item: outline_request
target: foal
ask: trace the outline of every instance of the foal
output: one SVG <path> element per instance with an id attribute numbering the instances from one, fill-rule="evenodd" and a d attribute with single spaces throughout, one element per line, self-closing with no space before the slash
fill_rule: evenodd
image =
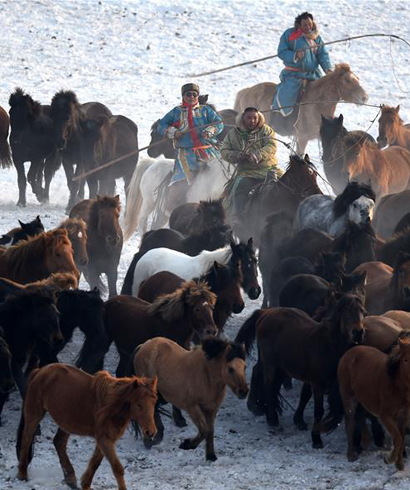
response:
<path id="1" fill-rule="evenodd" d="M 202 441 L 206 439 L 206 459 L 215 462 L 217 458 L 214 451 L 214 422 L 219 408 L 224 400 L 227 384 L 239 399 L 247 398 L 248 388 L 245 375 L 246 364 L 244 347 L 236 343 L 216 338 L 208 338 L 202 341 L 201 346 L 188 351 L 169 339 L 158 337 L 148 341 L 136 349 L 133 361 L 135 373 L 151 373 L 158 378 L 158 391 L 166 401 L 187 412 L 198 429 L 198 433 L 195 437 L 186 439 L 179 445 L 180 449 L 196 449 Z M 158 411 L 156 409 L 156 422 L 161 441 L 163 434 L 163 425 Z"/>
<path id="2" fill-rule="evenodd" d="M 136 377 L 126 378 L 114 378 L 104 371 L 92 376 L 69 365 L 53 364 L 33 371 L 30 376 L 26 397 L 24 401 L 17 437 L 17 453 L 19 461 L 17 477 L 21 480 L 28 480 L 27 468 L 32 458 L 33 437 L 38 426 L 47 410 L 59 428 L 53 440 L 64 474 L 64 481 L 72 488 L 77 488 L 77 478 L 66 451 L 67 442 L 71 434 L 93 437 L 96 441 L 96 446 L 87 468 L 81 479 L 81 489 L 90 490 L 93 478 L 104 456 L 108 459 L 117 481 L 119 490 L 126 490 L 124 478 L 124 470 L 115 452 L 115 444 L 123 434 L 130 421 L 135 419 L 141 427 L 145 437 L 153 438 L 156 433 L 154 418 L 154 408 L 157 401 L 157 379 L 150 380 Z"/>
<path id="3" fill-rule="evenodd" d="M 397 470 L 404 470 L 403 457 L 405 432 L 410 419 L 410 340 L 405 338 L 398 341 L 398 349 L 389 356 L 372 347 L 362 346 L 354 347 L 343 356 L 338 366 L 338 376 L 341 394 L 345 410 L 345 421 L 348 440 L 348 449 L 347 456 L 349 461 L 355 461 L 357 457 L 353 442 L 353 436 L 355 424 L 355 415 L 359 404 L 381 420 L 392 437 L 394 447 L 390 454 L 385 456 L 385 463 L 395 463 Z"/>

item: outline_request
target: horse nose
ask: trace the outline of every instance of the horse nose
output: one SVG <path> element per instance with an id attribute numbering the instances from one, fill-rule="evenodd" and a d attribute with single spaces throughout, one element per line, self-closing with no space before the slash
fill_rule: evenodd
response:
<path id="1" fill-rule="evenodd" d="M 238 390 L 238 398 L 241 399 L 245 399 L 247 397 L 249 389 L 247 387 Z"/>
<path id="2" fill-rule="evenodd" d="M 258 286 L 257 286 L 250 288 L 250 289 L 248 293 L 249 298 L 253 300 L 258 298 L 261 292 L 261 288 Z"/>
<path id="3" fill-rule="evenodd" d="M 368 97 L 367 93 L 364 93 L 363 97 L 362 98 L 362 102 L 365 103 L 367 102 L 369 97 Z"/>
<path id="4" fill-rule="evenodd" d="M 150 431 L 151 430 L 146 430 L 145 433 L 144 438 L 146 439 L 153 440 L 157 432 L 157 431 L 156 427 L 154 430 Z"/>
<path id="5" fill-rule="evenodd" d="M 205 335 L 215 336 L 217 334 L 218 330 L 216 326 L 217 325 L 212 325 L 214 326 L 210 326 L 205 329 Z"/>
<path id="6" fill-rule="evenodd" d="M 364 331 L 363 329 L 354 329 L 352 333 L 353 341 L 356 343 L 361 343 L 363 339 Z"/>
<path id="7" fill-rule="evenodd" d="M 238 314 L 242 312 L 245 306 L 243 302 L 241 303 L 235 303 L 233 306 L 232 310 L 234 314 Z"/>

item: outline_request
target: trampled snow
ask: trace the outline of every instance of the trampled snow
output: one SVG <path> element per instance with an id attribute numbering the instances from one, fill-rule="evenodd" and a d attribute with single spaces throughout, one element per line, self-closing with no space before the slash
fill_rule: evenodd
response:
<path id="1" fill-rule="evenodd" d="M 189 81 L 196 81 L 219 109 L 232 108 L 236 92 L 241 88 L 263 81 L 277 81 L 282 65 L 278 58 L 193 80 L 189 75 L 275 54 L 280 34 L 293 24 L 294 16 L 308 9 L 314 14 L 325 41 L 372 33 L 390 33 L 407 38 L 410 18 L 410 3 L 402 1 L 365 1 L 341 0 L 337 2 L 312 0 L 309 4 L 294 0 L 256 0 L 252 2 L 224 0 L 125 1 L 47 0 L 23 1 L 10 0 L 0 2 L 0 40 L 1 62 L 0 105 L 8 110 L 8 97 L 17 85 L 42 103 L 49 103 L 55 92 L 61 89 L 73 89 L 81 102 L 101 101 L 116 114 L 124 114 L 139 125 L 140 147 L 148 145 L 150 125 L 179 102 L 180 86 Z M 196 433 L 191 422 L 186 429 L 178 429 L 165 419 L 165 441 L 148 452 L 129 430 L 118 444 L 118 454 L 125 467 L 125 476 L 129 489 L 225 489 L 403 489 L 409 486 L 408 471 L 401 474 L 383 463 L 383 452 L 372 447 L 353 464 L 346 461 L 346 440 L 343 426 L 324 438 L 325 447 L 321 450 L 312 450 L 309 432 L 297 432 L 292 423 L 292 410 L 288 409 L 281 418 L 283 432 L 271 434 L 263 417 L 255 417 L 247 410 L 245 402 L 228 393 L 216 421 L 215 438 L 217 463 L 206 463 L 203 444 L 194 452 L 178 449 L 180 440 Z M 330 46 L 332 62 L 348 62 L 369 94 L 369 104 L 401 105 L 401 117 L 409 123 L 410 48 L 400 41 L 386 38 L 369 38 Z M 27 490 L 60 490 L 66 488 L 52 442 L 55 426 L 48 417 L 43 421 L 27 483 L 16 480 L 15 435 L 20 414 L 21 399 L 15 391 L 4 408 L 0 430 L 0 489 Z M 24 210 L 15 206 L 18 194 L 15 169 L 0 171 L 0 234 L 16 226 L 18 219 L 29 221 L 39 214 L 48 230 L 65 218 L 64 210 L 68 195 L 64 173 L 60 169 L 52 182 L 49 205 L 39 205 L 28 187 L 28 205 Z M 335 112 L 344 114 L 346 128 L 367 130 L 377 136 L 376 108 L 340 104 Z M 80 478 L 93 451 L 93 440 L 72 436 L 67 451 Z M 95 476 L 93 489 L 117 489 L 109 464 L 105 460 Z M 137 250 L 139 238 L 135 235 L 124 247 L 119 270 L 119 289 L 133 253 Z M 230 320 L 226 333 L 232 338 L 244 320 L 261 302 L 247 300 L 246 310 Z M 63 352 L 62 361 L 73 362 L 82 342 L 79 333 Z M 320 149 L 317 142 L 311 142 L 307 150 L 320 169 Z M 106 359 L 106 369 L 115 372 L 117 356 L 113 347 Z M 296 382 L 293 391 L 284 394 L 292 406 L 296 407 L 300 385 Z M 287 165 L 287 150 L 282 146 L 279 151 L 281 165 Z M 311 409 L 308 414 L 310 424 L 313 418 Z M 249 375 L 253 361 L 249 362 Z"/>

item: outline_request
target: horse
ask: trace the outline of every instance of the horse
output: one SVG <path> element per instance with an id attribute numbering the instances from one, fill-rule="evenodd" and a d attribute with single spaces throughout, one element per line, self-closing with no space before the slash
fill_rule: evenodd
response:
<path id="1" fill-rule="evenodd" d="M 14 380 L 23 399 L 26 391 L 26 380 L 22 369 L 36 345 L 38 340 L 53 347 L 59 345 L 63 338 L 59 326 L 59 314 L 54 303 L 54 295 L 47 291 L 24 291 L 15 296 L 9 296 L 0 305 L 0 321 L 4 334 L 4 338 L 8 345 L 11 355 L 11 367 Z M 7 393 L 1 393 L 0 398 L 0 419 L 3 407 L 8 397 Z"/>
<path id="2" fill-rule="evenodd" d="M 381 239 L 378 237 L 376 237 L 375 248 L 376 259 L 385 263 L 393 267 L 395 266 L 400 252 L 410 253 L 410 229 L 406 228 L 404 230 L 396 234 L 392 237 L 386 240 Z"/>
<path id="3" fill-rule="evenodd" d="M 317 173 L 313 165 L 310 161 L 308 155 L 302 158 L 295 154 L 291 154 L 288 166 L 284 175 L 277 181 L 273 180 L 269 180 L 253 189 L 250 194 L 244 211 L 243 222 L 240 226 L 234 227 L 234 231 L 238 234 L 240 238 L 246 236 L 253 236 L 257 245 L 259 245 L 261 233 L 266 223 L 266 219 L 273 210 L 277 212 L 284 211 L 293 217 L 295 215 L 300 202 L 308 196 L 315 194 L 323 194 L 317 184 Z"/>
<path id="4" fill-rule="evenodd" d="M 66 229 L 68 237 L 71 243 L 73 248 L 73 252 L 74 260 L 78 268 L 82 266 L 87 266 L 89 259 L 87 251 L 87 227 L 85 221 L 82 219 L 73 218 L 69 218 L 60 223 L 59 228 Z"/>
<path id="5" fill-rule="evenodd" d="M 224 325 L 232 313 L 239 314 L 245 307 L 243 300 L 240 287 L 242 283 L 242 274 L 238 259 L 233 264 L 231 260 L 227 265 L 220 265 L 216 261 L 208 273 L 193 281 L 198 282 L 205 282 L 216 296 L 216 302 L 214 306 L 213 315 L 214 320 L 219 332 L 223 331 Z M 140 287 L 138 293 L 138 298 L 152 303 L 161 295 L 171 293 L 178 289 L 183 284 L 184 280 L 175 274 L 167 271 L 162 271 L 155 274 L 143 282 Z"/>
<path id="6" fill-rule="evenodd" d="M 315 402 L 315 421 L 311 432 L 313 448 L 323 448 L 320 432 L 323 409 L 323 397 L 325 393 L 335 394 L 338 390 L 336 372 L 340 357 L 352 346 L 361 342 L 364 334 L 363 323 L 365 311 L 361 299 L 356 296 L 348 294 L 342 296 L 331 310 L 330 315 L 317 322 L 300 310 L 291 308 L 275 308 L 264 310 L 256 310 L 240 329 L 235 340 L 244 343 L 248 353 L 256 337 L 258 346 L 258 361 L 253 370 L 250 395 L 248 399 L 248 407 L 255 405 L 264 407 L 267 423 L 276 428 L 279 424 L 278 415 L 281 411 L 279 400 L 279 392 L 286 375 L 312 385 Z"/>
<path id="7" fill-rule="evenodd" d="M 365 288 L 366 292 L 366 308 L 369 313 L 374 315 L 381 314 L 389 310 L 396 309 L 402 309 L 402 305 L 406 298 L 405 288 L 410 286 L 410 254 L 400 252 L 394 269 L 388 265 L 378 261 L 363 263 L 354 270 L 360 273 L 366 271 L 367 275 Z"/>
<path id="8" fill-rule="evenodd" d="M 363 143 L 366 141 L 376 142 L 371 135 L 361 130 L 349 131 L 343 126 L 343 113 L 339 117 L 327 118 L 321 114 L 320 139 L 323 150 L 322 160 L 324 172 L 333 189 L 336 194 L 341 193 L 348 183 L 348 176 L 346 172 L 345 163 L 346 157 L 354 152 L 357 153 Z"/>
<path id="9" fill-rule="evenodd" d="M 338 368 L 338 375 L 340 390 L 345 412 L 345 420 L 348 443 L 348 449 L 347 453 L 348 461 L 355 461 L 357 457 L 353 442 L 353 435 L 355 423 L 355 415 L 359 404 L 381 420 L 392 437 L 394 447 L 390 454 L 385 456 L 385 463 L 394 463 L 398 470 L 404 470 L 403 457 L 405 446 L 405 436 L 408 423 L 410 419 L 410 387 L 409 383 L 410 369 L 410 342 L 408 338 L 398 340 L 398 348 L 389 356 L 372 347 L 364 346 L 358 346 L 345 353 L 341 359 Z"/>
<path id="10" fill-rule="evenodd" d="M 373 226 L 376 232 L 381 238 L 386 239 L 390 238 L 394 233 L 394 229 L 396 225 L 403 216 L 410 212 L 410 190 L 405 190 L 395 194 L 389 194 L 382 197 L 379 201 L 374 213 Z"/>
<path id="11" fill-rule="evenodd" d="M 44 231 L 44 227 L 42 223 L 39 214 L 35 219 L 27 223 L 18 220 L 20 226 L 13 229 L 2 235 L 0 239 L 0 245 L 3 246 L 15 245 L 22 240 L 38 235 Z"/>
<path id="12" fill-rule="evenodd" d="M 117 294 L 116 284 L 117 280 L 118 268 L 123 242 L 123 237 L 121 228 L 119 224 L 120 206 L 120 202 L 119 195 L 114 197 L 97 195 L 95 199 L 84 200 L 74 206 L 69 215 L 70 218 L 80 218 L 87 224 L 87 251 L 89 260 L 87 265 L 80 268 L 91 288 L 97 287 L 103 292 L 107 291 L 99 276 L 103 273 L 107 275 L 109 295 L 110 298 Z"/>
<path id="13" fill-rule="evenodd" d="M 14 386 L 14 382 L 11 363 L 12 359 L 12 355 L 10 351 L 9 347 L 4 337 L 4 331 L 0 326 L 0 395 L 6 395 L 12 390 Z M 1 425 L 1 419 L 0 421 L 0 427 Z"/>
<path id="14" fill-rule="evenodd" d="M 333 236 L 341 234 L 345 228 L 348 221 L 360 224 L 371 223 L 376 198 L 371 186 L 354 181 L 348 183 L 343 192 L 335 198 L 325 195 L 313 195 L 306 198 L 299 205 L 296 215 L 294 227 L 296 231 L 306 228 L 315 228 L 326 232 Z"/>
<path id="15" fill-rule="evenodd" d="M 50 115 L 54 130 L 54 143 L 58 149 L 59 154 L 62 160 L 67 179 L 67 183 L 70 193 L 69 201 L 67 205 L 67 211 L 68 213 L 80 197 L 84 197 L 83 193 L 83 189 L 80 181 L 73 181 L 74 173 L 74 165 L 77 165 L 75 175 L 78 176 L 83 170 L 82 152 L 84 151 L 84 135 L 82 126 L 86 120 L 95 120 L 102 116 L 110 117 L 112 115 L 110 110 L 104 105 L 98 102 L 89 102 L 80 104 L 75 93 L 69 90 L 61 90 L 52 97 L 50 109 Z"/>
<path id="16" fill-rule="evenodd" d="M 159 337 L 149 340 L 136 349 L 133 359 L 133 365 L 135 373 L 151 373 L 158 378 L 158 392 L 164 400 L 187 412 L 199 431 L 195 437 L 183 440 L 180 445 L 180 449 L 196 449 L 205 438 L 206 444 L 206 461 L 217 461 L 214 449 L 214 424 L 218 410 L 222 403 L 228 386 L 239 399 L 247 398 L 248 390 L 245 373 L 246 365 L 244 347 L 231 341 L 214 338 L 203 339 L 200 347 L 190 350 L 186 350 L 171 340 Z M 155 443 L 163 439 L 163 427 L 159 412 L 156 408 L 156 422 L 159 436 Z"/>
<path id="17" fill-rule="evenodd" d="M 9 143 L 8 144 L 9 125 L 10 121 L 9 116 L 3 107 L 0 106 L 0 168 L 10 168 L 12 161 Z"/>
<path id="18" fill-rule="evenodd" d="M 143 159 L 135 169 L 130 185 L 124 219 L 124 233 L 125 239 L 130 238 L 137 227 L 140 234 L 144 234 L 147 230 L 147 224 L 148 218 L 156 206 L 158 195 L 158 190 L 166 177 L 171 174 L 174 164 L 174 160 L 162 160 Z M 199 202 L 200 200 L 219 199 L 224 190 L 224 186 L 231 176 L 231 171 L 228 164 L 218 159 L 213 159 L 206 164 L 196 176 L 189 188 L 186 197 L 186 202 Z M 155 228 L 160 228 L 166 224 L 169 214 L 172 210 L 165 210 L 155 221 Z"/>
<path id="19" fill-rule="evenodd" d="M 53 273 L 45 279 L 40 280 L 25 284 L 21 284 L 6 278 L 0 277 L 0 302 L 4 301 L 8 292 L 11 290 L 13 292 L 17 289 L 34 290 L 39 288 L 43 289 L 47 289 L 51 292 L 56 293 L 62 290 L 77 289 L 78 285 L 78 278 L 72 273 Z"/>
<path id="20" fill-rule="evenodd" d="M 203 282 L 186 281 L 175 292 L 158 297 L 152 304 L 137 298 L 125 295 L 114 297 L 107 301 L 105 308 L 105 327 L 110 343 L 114 342 L 118 351 L 120 359 L 117 369 L 117 375 L 124 375 L 130 357 L 134 348 L 151 338 L 159 336 L 170 338 L 184 347 L 188 347 L 195 333 L 201 338 L 205 335 L 215 335 L 218 331 L 213 319 L 213 310 L 216 300 L 216 295 L 210 291 L 209 286 Z"/>
<path id="21" fill-rule="evenodd" d="M 81 479 L 81 489 L 90 490 L 94 475 L 105 455 L 110 464 L 120 490 L 126 490 L 124 478 L 124 470 L 115 452 L 115 444 L 124 433 L 130 421 L 137 421 L 146 438 L 153 438 L 156 433 L 154 418 L 154 408 L 157 401 L 157 379 L 150 380 L 145 378 L 132 377 L 116 379 L 104 371 L 92 376 L 68 365 L 60 364 L 53 364 L 31 372 L 27 393 L 23 406 L 17 436 L 17 455 L 19 461 L 17 479 L 28 481 L 27 469 L 32 457 L 35 431 L 47 410 L 59 428 L 53 440 L 64 475 L 64 481 L 72 488 L 77 488 L 77 478 L 66 451 L 67 444 L 70 434 L 95 438 L 96 445 L 86 470 Z"/>
<path id="22" fill-rule="evenodd" d="M 17 173 L 19 191 L 18 206 L 26 207 L 26 180 L 24 162 L 30 161 L 31 165 L 27 177 L 33 191 L 39 202 L 47 202 L 49 198 L 49 189 L 52 178 L 61 163 L 57 153 L 54 138 L 54 126 L 50 116 L 50 106 L 40 104 L 20 88 L 16 88 L 9 98 L 10 112 L 10 124 L 11 128 L 10 141 L 14 165 Z M 45 187 L 42 187 L 42 179 L 44 171 Z"/>
<path id="23" fill-rule="evenodd" d="M 123 177 L 125 193 L 127 195 L 130 182 L 138 160 L 138 127 L 130 118 L 120 115 L 107 116 L 103 115 L 96 119 L 87 119 L 81 122 L 83 151 L 82 156 L 82 163 L 85 172 L 96 169 L 113 160 L 120 159 L 117 163 L 94 173 L 86 178 L 90 190 L 89 197 L 94 199 L 97 194 L 114 196 L 115 192 L 115 180 Z"/>
<path id="24" fill-rule="evenodd" d="M 6 249 L 0 247 L 0 277 L 4 277 L 23 284 L 47 278 L 51 274 L 55 272 L 68 272 L 72 273 L 79 279 L 79 272 L 74 262 L 71 242 L 69 241 L 66 230 L 57 228 L 28 239 Z"/>
<path id="25" fill-rule="evenodd" d="M 218 226 L 222 226 L 226 224 L 226 217 L 222 199 L 202 201 L 198 203 L 186 203 L 179 206 L 172 211 L 169 220 L 169 227 L 174 230 L 186 235 L 197 234 L 208 228 L 213 228 Z"/>
<path id="26" fill-rule="evenodd" d="M 342 63 L 336 65 L 333 71 L 319 79 L 308 83 L 301 95 L 297 120 L 292 128 L 281 128 L 281 124 L 275 124 L 267 118 L 267 122 L 274 128 L 277 133 L 284 135 L 295 135 L 297 140 L 297 152 L 303 155 L 308 141 L 319 138 L 320 121 L 322 114 L 327 117 L 333 117 L 337 103 L 341 101 L 356 103 L 365 103 L 369 97 L 361 86 L 358 78 L 352 71 L 348 64 Z M 265 82 L 240 90 L 236 96 L 234 110 L 240 113 L 248 106 L 256 107 L 261 111 L 272 115 L 271 108 L 277 85 L 269 82 Z"/>
<path id="27" fill-rule="evenodd" d="M 381 114 L 379 120 L 379 133 L 377 139 L 378 147 L 381 149 L 388 145 L 389 146 L 400 146 L 409 150 L 410 150 L 410 129 L 409 124 L 405 125 L 399 115 L 400 105 L 395 108 L 393 107 L 382 105 L 381 110 Z"/>
<path id="28" fill-rule="evenodd" d="M 400 234 L 408 228 L 410 227 L 410 213 L 407 213 L 402 217 L 396 225 L 393 232 L 394 235 Z"/>

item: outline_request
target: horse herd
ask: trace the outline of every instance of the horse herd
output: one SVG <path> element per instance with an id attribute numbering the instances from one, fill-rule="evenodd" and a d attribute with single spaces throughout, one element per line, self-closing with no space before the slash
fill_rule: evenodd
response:
<path id="1" fill-rule="evenodd" d="M 119 296 L 117 292 L 117 271 L 123 245 L 119 195 L 113 197 L 115 174 L 101 170 L 93 191 L 93 182 L 88 180 L 91 198 L 82 200 L 81 179 L 72 181 L 72 176 L 136 149 L 136 128 L 98 103 L 79 104 L 73 92 L 58 92 L 49 106 L 41 106 L 19 89 L 10 97 L 12 134 L 10 140 L 15 166 L 19 142 L 37 141 L 36 127 L 49 125 L 53 151 L 36 159 L 21 157 L 32 162 L 31 183 L 39 200 L 48 197 L 50 170 L 63 163 L 70 186 L 69 218 L 53 230 L 45 231 L 39 216 L 2 235 L 0 249 L 0 415 L 15 384 L 24 400 L 17 434 L 18 478 L 26 480 L 36 432 L 47 410 L 59 428 L 53 441 L 68 485 L 77 488 L 77 478 L 66 451 L 69 434 L 93 436 L 97 444 L 80 484 L 87 490 L 104 456 L 108 459 L 120 489 L 125 490 L 124 471 L 113 447 L 131 420 L 148 449 L 163 440 L 162 405 L 171 402 L 173 420 L 180 428 L 187 424 L 182 412 L 187 412 L 198 431 L 196 435 L 181 442 L 180 449 L 195 449 L 204 440 L 206 460 L 215 461 L 214 424 L 228 386 L 255 416 L 264 416 L 275 433 L 285 404 L 282 388 L 292 389 L 294 379 L 302 381 L 300 400 L 293 419 L 298 430 L 308 430 L 303 412 L 313 394 L 314 418 L 311 434 L 313 448 L 323 448 L 322 434 L 334 430 L 345 416 L 349 462 L 370 445 L 369 420 L 375 444 L 383 448 L 385 440 L 383 425 L 393 439 L 393 449 L 385 459 L 403 470 L 404 438 L 410 417 L 409 386 L 410 324 L 410 148 L 405 148 L 409 131 L 399 117 L 399 108 L 382 107 L 377 144 L 366 132 L 348 132 L 343 125 L 343 116 L 319 115 L 325 172 L 338 196 L 324 196 L 317 182 L 319 174 L 308 156 L 291 155 L 285 174 L 277 181 L 268 178 L 250 194 L 242 222 L 231 227 L 223 198 L 189 202 L 161 216 L 170 225 L 143 233 L 139 249 L 129 265 Z M 132 155 L 132 168 L 127 178 L 127 208 L 124 220 L 125 239 L 131 236 L 141 216 L 145 198 L 155 202 L 153 185 L 147 194 L 141 180 L 157 165 L 162 180 L 169 171 L 168 160 L 143 161 L 135 168 L 137 157 Z M 244 310 L 243 290 L 254 301 L 262 292 L 258 279 L 258 261 L 263 283 L 263 304 L 247 318 L 232 341 L 227 339 L 223 329 L 230 316 Z M 58 363 L 58 355 L 79 327 L 86 338 L 73 366 Z M 120 356 L 115 378 L 104 371 L 104 357 L 113 343 Z M 249 387 L 246 378 L 246 364 L 253 345 L 258 349 Z M 220 172 L 219 189 L 229 177 L 214 161 L 202 174 Z M 103 301 L 99 293 L 106 290 L 101 274 L 107 275 L 109 300 Z M 89 292 L 77 288 L 81 273 L 90 286 Z M 337 69 L 354 84 L 358 82 L 346 67 Z M 17 113 L 21 115 L 20 133 L 12 120 Z M 110 133 L 122 121 L 128 129 Z M 116 141 L 107 154 L 102 143 Z M 42 190 L 42 173 L 48 176 Z M 26 204 L 23 191 L 18 203 Z M 151 208 L 145 214 L 143 228 Z"/>

